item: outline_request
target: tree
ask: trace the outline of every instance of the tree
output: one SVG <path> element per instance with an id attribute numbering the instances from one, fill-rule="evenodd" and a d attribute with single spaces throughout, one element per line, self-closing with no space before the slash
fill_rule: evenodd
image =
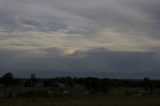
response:
<path id="1" fill-rule="evenodd" d="M 109 92 L 111 89 L 110 80 L 106 78 L 104 79 L 102 79 L 101 82 L 101 89 L 100 87 L 101 91 L 103 91 L 105 93 Z"/>
<path id="2" fill-rule="evenodd" d="M 154 90 L 154 86 L 152 81 L 149 79 L 151 78 L 145 77 L 143 81 L 143 86 L 146 92 L 150 92 L 152 94 Z"/>
<path id="3" fill-rule="evenodd" d="M 13 84 L 13 82 L 14 78 L 12 73 L 9 72 L 7 73 L 2 76 L 2 80 L 3 84 L 5 84 L 8 88 L 8 86 Z"/>
<path id="4" fill-rule="evenodd" d="M 31 74 L 31 85 L 34 86 L 35 86 L 36 82 L 37 82 L 36 75 L 35 74 Z"/>

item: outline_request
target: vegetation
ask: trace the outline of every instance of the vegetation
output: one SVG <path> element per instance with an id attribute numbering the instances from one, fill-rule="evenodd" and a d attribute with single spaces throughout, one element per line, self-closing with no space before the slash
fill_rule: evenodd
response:
<path id="1" fill-rule="evenodd" d="M 137 97 L 129 96 L 90 96 L 82 96 L 78 97 L 69 97 L 71 98 L 66 97 L 42 98 L 26 98 L 10 99 L 6 99 L 0 100 L 0 106 L 159 106 L 160 104 L 159 97 L 157 96 L 143 96 Z"/>
<path id="2" fill-rule="evenodd" d="M 56 106 L 83 106 L 81 105 L 88 106 L 99 106 L 97 105 L 106 106 L 106 105 L 113 106 L 144 106 L 142 105 L 149 106 L 159 106 L 160 104 L 160 81 L 158 80 L 152 80 L 148 78 L 147 77 L 141 80 L 132 80 L 112 79 L 104 78 L 102 79 L 89 77 L 85 78 L 78 78 L 66 77 L 56 78 L 44 79 L 36 78 L 36 75 L 34 74 L 31 75 L 31 78 L 25 79 L 14 78 L 13 74 L 11 73 L 6 73 L 6 74 L 1 77 L 3 78 L 0 78 L 0 106 Z"/>
<path id="3" fill-rule="evenodd" d="M 3 75 L 2 79 L 2 83 L 6 85 L 7 86 L 11 85 L 13 82 L 13 78 L 14 80 L 12 73 L 5 73 L 7 74 Z"/>

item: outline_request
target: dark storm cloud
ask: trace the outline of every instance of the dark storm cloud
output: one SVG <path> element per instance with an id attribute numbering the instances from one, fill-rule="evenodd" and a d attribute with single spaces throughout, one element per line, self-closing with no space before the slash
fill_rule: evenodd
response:
<path id="1" fill-rule="evenodd" d="M 158 52 L 113 52 L 102 49 L 96 49 L 85 52 L 76 53 L 71 55 L 63 55 L 62 51 L 56 48 L 51 48 L 43 51 L 48 53 L 42 56 L 41 55 L 37 55 L 30 57 L 23 55 L 19 55 L 19 53 L 11 51 L 0 52 L 0 56 L 1 74 L 7 71 L 12 71 L 10 72 L 16 73 L 16 75 L 26 76 L 33 72 L 42 77 L 46 77 L 65 76 L 69 75 L 74 76 L 89 76 L 108 77 L 130 78 L 142 78 L 146 76 L 152 77 L 156 77 L 156 79 L 159 75 L 160 65 L 159 67 L 160 61 L 160 57 L 158 60 L 156 56 Z M 79 58 L 76 57 L 79 55 Z"/>

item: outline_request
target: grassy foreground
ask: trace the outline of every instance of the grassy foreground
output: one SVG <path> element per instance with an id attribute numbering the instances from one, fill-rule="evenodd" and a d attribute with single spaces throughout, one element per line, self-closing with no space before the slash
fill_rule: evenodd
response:
<path id="1" fill-rule="evenodd" d="M 73 97 L 65 96 L 67 97 L 63 97 L 41 98 L 26 98 L 8 99 L 1 99 L 0 102 L 0 106 L 160 106 L 160 96 L 125 96 L 89 96 Z"/>

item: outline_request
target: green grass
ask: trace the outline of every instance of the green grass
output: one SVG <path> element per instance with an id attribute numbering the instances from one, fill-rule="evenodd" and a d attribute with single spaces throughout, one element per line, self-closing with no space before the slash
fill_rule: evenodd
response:
<path id="1" fill-rule="evenodd" d="M 0 102 L 0 106 L 160 106 L 160 96 L 100 96 L 96 95 L 98 96 L 88 96 L 72 97 L 66 96 L 62 97 L 42 98 L 25 98 L 7 99 L 1 99 Z"/>

